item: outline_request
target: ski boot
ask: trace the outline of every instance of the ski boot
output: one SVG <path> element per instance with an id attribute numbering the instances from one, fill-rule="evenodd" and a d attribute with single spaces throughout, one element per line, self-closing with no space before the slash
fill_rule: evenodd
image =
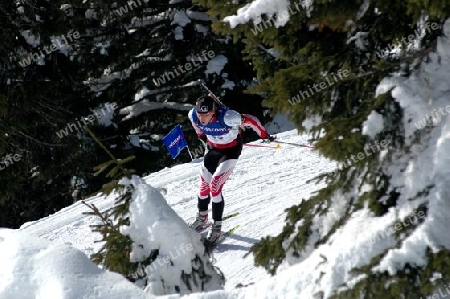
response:
<path id="1" fill-rule="evenodd" d="M 207 227 L 208 221 L 208 211 L 199 211 L 196 216 L 196 218 L 189 226 L 195 230 L 195 231 L 200 232 L 205 228 Z"/>
<path id="2" fill-rule="evenodd" d="M 211 243 L 212 244 L 216 244 L 220 239 L 222 235 L 221 229 L 222 225 L 222 221 L 215 221 L 211 228 L 207 237 L 207 241 Z"/>

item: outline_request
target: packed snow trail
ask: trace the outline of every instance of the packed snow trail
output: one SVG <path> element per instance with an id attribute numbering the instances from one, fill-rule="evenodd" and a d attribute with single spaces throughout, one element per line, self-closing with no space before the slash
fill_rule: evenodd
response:
<path id="1" fill-rule="evenodd" d="M 223 231 L 238 225 L 238 229 L 220 245 L 214 253 L 214 257 L 217 261 L 216 265 L 223 271 L 227 280 L 226 289 L 233 289 L 239 284 L 248 285 L 269 276 L 263 268 L 253 266 L 253 256 L 243 257 L 249 250 L 251 246 L 267 235 L 275 236 L 281 232 L 285 219 L 285 209 L 299 203 L 324 186 L 324 184 L 305 183 L 323 172 L 334 170 L 335 165 L 319 155 L 317 151 L 306 148 L 283 144 L 280 149 L 245 147 L 234 171 L 224 188 L 225 209 L 224 216 L 239 211 L 239 215 L 224 222 Z M 89 209 L 79 202 L 48 217 L 23 225 L 21 229 L 44 238 L 70 244 L 89 255 L 97 251 L 101 244 L 93 241 L 100 239 L 99 235 L 91 233 L 89 225 L 96 223 L 97 218 L 81 214 Z M 169 205 L 187 222 L 193 219 L 196 213 L 198 184 L 201 158 L 192 162 L 163 169 L 144 178 L 147 183 L 161 190 Z M 301 144 L 309 144 L 306 136 L 298 136 L 296 129 L 276 135 L 282 141 Z M 104 209 L 112 204 L 112 197 L 97 196 L 86 200 Z"/>

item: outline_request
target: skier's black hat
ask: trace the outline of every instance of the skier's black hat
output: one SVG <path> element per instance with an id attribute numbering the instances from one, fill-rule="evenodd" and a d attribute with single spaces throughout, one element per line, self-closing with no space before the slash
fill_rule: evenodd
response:
<path id="1" fill-rule="evenodd" d="M 197 113 L 201 114 L 203 113 L 207 113 L 211 111 L 216 110 L 216 103 L 212 97 L 207 94 L 205 94 L 197 99 L 196 104 L 196 109 Z"/>

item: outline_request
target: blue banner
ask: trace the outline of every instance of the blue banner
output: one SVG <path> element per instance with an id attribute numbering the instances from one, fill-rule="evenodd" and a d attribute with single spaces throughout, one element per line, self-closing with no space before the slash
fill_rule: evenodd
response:
<path id="1" fill-rule="evenodd" d="M 163 138 L 163 142 L 167 148 L 173 159 L 175 159 L 179 154 L 183 148 L 188 146 L 182 130 L 180 125 L 178 125 L 174 128 Z"/>

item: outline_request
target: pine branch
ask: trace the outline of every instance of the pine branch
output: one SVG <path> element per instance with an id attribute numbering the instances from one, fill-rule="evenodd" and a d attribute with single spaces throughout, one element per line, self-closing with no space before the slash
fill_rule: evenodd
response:
<path id="1" fill-rule="evenodd" d="M 89 128 L 89 127 L 85 125 L 84 127 L 83 125 L 83 129 L 87 131 L 89 134 L 99 145 L 111 158 L 113 160 L 117 163 L 116 164 L 120 165 L 119 161 L 115 158 L 115 157 L 98 139 Z"/>

